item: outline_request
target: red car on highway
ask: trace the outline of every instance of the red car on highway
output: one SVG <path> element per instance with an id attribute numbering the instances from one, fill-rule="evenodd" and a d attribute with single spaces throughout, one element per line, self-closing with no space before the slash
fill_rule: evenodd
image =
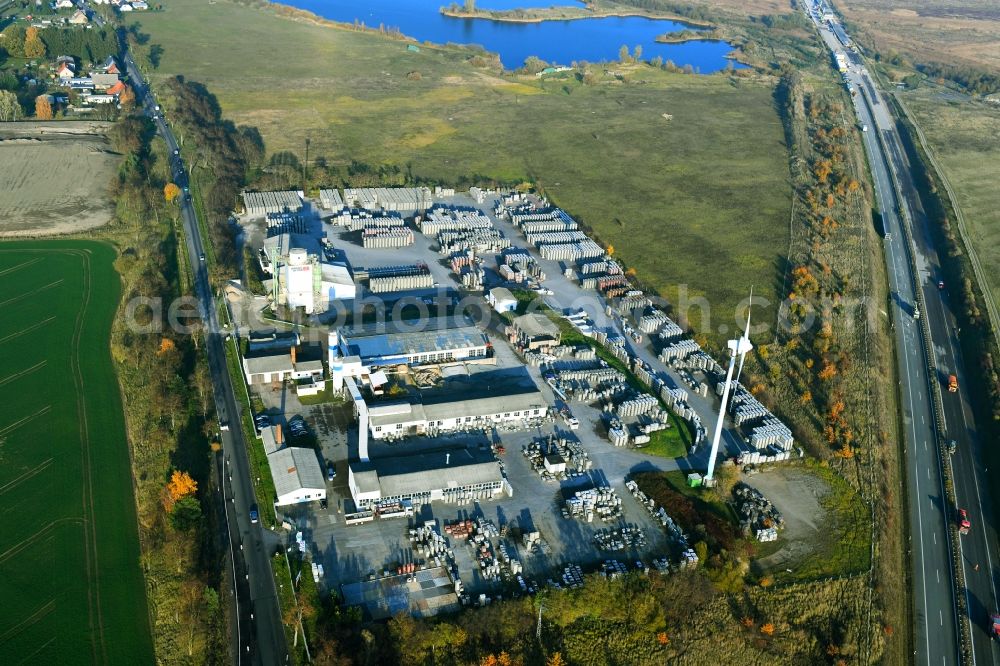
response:
<path id="1" fill-rule="evenodd" d="M 971 527 L 971 523 L 968 518 L 966 510 L 962 509 L 958 509 L 958 522 L 961 534 L 967 534 Z"/>

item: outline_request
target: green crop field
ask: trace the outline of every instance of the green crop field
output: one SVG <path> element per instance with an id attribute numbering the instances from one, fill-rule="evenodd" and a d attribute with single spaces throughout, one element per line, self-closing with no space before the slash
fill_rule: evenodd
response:
<path id="1" fill-rule="evenodd" d="M 467 178 L 533 181 L 637 271 L 640 279 L 676 304 L 684 295 L 709 299 L 713 323 L 708 334 L 716 337 L 720 323 L 733 329 L 736 305 L 751 289 L 773 305 L 756 310 L 759 321 L 774 321 L 788 247 L 791 198 L 787 151 L 774 101 L 772 79 L 722 73 L 706 76 L 672 73 L 647 65 L 592 65 L 593 86 L 568 73 L 551 78 L 505 75 L 472 66 L 468 50 L 421 45 L 418 53 L 391 39 L 287 18 L 225 1 L 172 0 L 164 11 L 132 18 L 162 51 L 159 67 L 152 74 L 153 85 L 176 73 L 204 84 L 217 98 L 227 119 L 259 128 L 269 152 L 294 151 L 302 160 L 306 138 L 310 140 L 310 161 L 321 158 L 330 164 L 394 165 L 414 177 L 448 184 Z M 700 324 L 702 311 L 692 307 L 692 323 Z"/>
<path id="2" fill-rule="evenodd" d="M 140 559 L 135 509 L 121 400 L 109 352 L 110 327 L 119 301 L 120 283 L 112 264 L 116 252 L 108 245 L 82 241 L 0 243 L 0 474 L 0 648 L 0 664 L 108 663 L 147 664 L 154 660 Z"/>

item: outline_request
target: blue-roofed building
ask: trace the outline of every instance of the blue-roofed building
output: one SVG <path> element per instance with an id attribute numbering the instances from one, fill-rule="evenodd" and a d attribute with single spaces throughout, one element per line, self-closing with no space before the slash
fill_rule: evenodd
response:
<path id="1" fill-rule="evenodd" d="M 399 322 L 370 327 L 346 327 L 337 332 L 339 356 L 344 357 L 357 357 L 363 366 L 372 369 L 398 364 L 415 365 L 435 364 L 488 358 L 490 354 L 490 344 L 485 334 L 475 325 L 452 318 L 426 318 L 417 322 Z"/>

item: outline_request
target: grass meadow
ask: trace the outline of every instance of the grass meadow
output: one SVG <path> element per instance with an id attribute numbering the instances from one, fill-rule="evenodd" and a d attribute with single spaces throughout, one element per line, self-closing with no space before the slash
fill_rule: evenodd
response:
<path id="1" fill-rule="evenodd" d="M 142 572 L 128 451 L 120 395 L 109 352 L 110 326 L 119 301 L 120 283 L 112 265 L 116 252 L 108 245 L 83 241 L 0 243 L 0 376 L 0 492 L 0 600 L 0 663 L 103 663 L 136 664 L 154 661 Z"/>
<path id="2" fill-rule="evenodd" d="M 306 138 L 310 139 L 310 161 L 321 157 L 331 164 L 396 165 L 414 177 L 446 183 L 468 178 L 534 182 L 617 253 L 645 284 L 676 303 L 683 287 L 690 298 L 705 297 L 711 302 L 714 323 L 707 333 L 715 337 L 719 323 L 733 327 L 735 307 L 754 285 L 754 293 L 776 303 L 787 252 L 791 186 L 781 123 L 773 102 L 773 81 L 748 74 L 684 75 L 641 64 L 592 66 L 593 82 L 587 86 L 572 73 L 546 77 L 504 75 L 471 66 L 467 49 L 421 45 L 419 53 L 392 39 L 278 16 L 273 11 L 248 8 L 224 1 L 173 0 L 163 12 L 135 17 L 151 41 L 164 49 L 153 82 L 178 73 L 205 84 L 234 122 L 259 127 L 269 152 L 294 151 L 302 160 Z M 774 321 L 774 305 L 760 312 L 761 321 Z M 701 311 L 692 310 L 691 323 L 701 324 Z"/>
<path id="3" fill-rule="evenodd" d="M 923 88 L 901 96 L 926 138 L 944 174 L 954 191 L 967 224 L 970 240 L 981 262 L 994 299 L 1000 299 L 1000 187 L 996 184 L 1000 173 L 1000 108 L 983 103 L 941 94 L 940 89 Z"/>

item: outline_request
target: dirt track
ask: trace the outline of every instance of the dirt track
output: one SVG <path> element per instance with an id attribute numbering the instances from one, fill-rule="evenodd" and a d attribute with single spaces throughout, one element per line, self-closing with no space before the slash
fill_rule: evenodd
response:
<path id="1" fill-rule="evenodd" d="M 105 134 L 109 124 L 97 122 L 61 123 L 0 123 L 0 237 L 58 235 L 83 231 L 101 226 L 112 218 L 113 204 L 108 194 L 108 185 L 119 161 L 119 156 L 112 153 Z"/>

